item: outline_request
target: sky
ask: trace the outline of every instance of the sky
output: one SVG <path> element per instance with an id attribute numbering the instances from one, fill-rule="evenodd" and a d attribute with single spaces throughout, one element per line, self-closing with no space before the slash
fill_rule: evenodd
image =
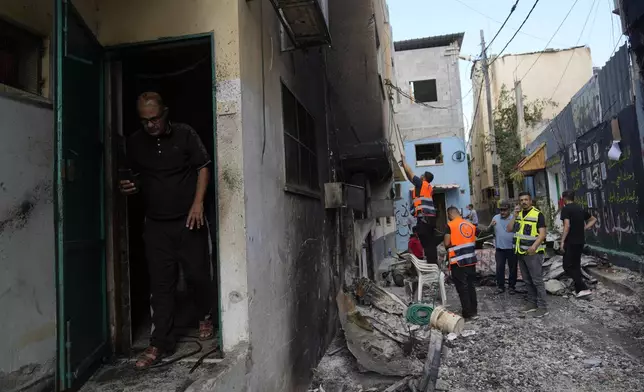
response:
<path id="1" fill-rule="evenodd" d="M 613 0 L 577 0 L 575 5 L 575 0 L 540 0 L 529 18 L 503 54 L 531 52 L 544 50 L 548 41 L 552 39 L 547 48 L 558 49 L 581 45 L 590 47 L 594 67 L 602 67 L 617 47 L 625 43 L 625 39 L 622 35 L 619 17 L 613 14 Z M 516 0 L 388 0 L 394 41 L 461 32 L 465 33 L 461 54 L 467 56 L 478 57 L 481 53 L 480 30 L 483 29 L 487 42 L 492 39 L 509 13 Z M 519 0 L 517 7 L 506 25 L 489 49 L 488 55 L 499 53 L 517 30 L 534 4 L 534 0 Z M 471 62 L 460 60 L 461 91 L 464 95 L 472 88 L 469 77 Z M 463 100 L 465 127 L 469 129 L 469 123 L 473 110 L 473 96 L 470 92 Z M 557 29 L 565 18 L 564 23 L 556 34 Z"/>

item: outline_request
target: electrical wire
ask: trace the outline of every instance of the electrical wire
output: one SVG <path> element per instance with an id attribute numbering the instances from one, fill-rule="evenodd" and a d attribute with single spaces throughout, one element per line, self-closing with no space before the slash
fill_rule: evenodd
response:
<path id="1" fill-rule="evenodd" d="M 570 57 L 558 82 L 556 86 L 551 95 L 550 100 L 553 98 L 561 83 L 574 57 L 575 51 L 576 50 L 572 50 Z M 591 7 L 581 31 L 581 32 L 575 45 L 575 47 L 578 45 L 582 38 L 588 22 L 597 1 L 598 0 L 593 0 Z"/>
<path id="2" fill-rule="evenodd" d="M 514 39 L 521 29 L 525 24 L 530 17 L 540 0 L 535 0 L 534 4 L 521 24 L 518 29 L 506 44 L 503 48 L 496 56 L 487 66 L 489 68 L 495 61 L 501 57 L 501 55 L 507 48 Z"/>
<path id="3" fill-rule="evenodd" d="M 497 32 L 492 39 L 487 45 L 485 49 L 485 51 L 487 51 L 503 29 L 513 13 L 514 13 L 518 4 L 519 0 L 516 0 L 510 11 L 508 15 Z"/>
<path id="4" fill-rule="evenodd" d="M 460 0 L 453 0 L 470 9 L 475 12 L 492 21 L 499 24 L 500 24 L 504 23 L 486 14 L 464 2 Z M 523 31 L 520 31 L 519 33 L 526 36 L 545 42 L 546 40 L 545 38 L 539 37 Z M 508 27 L 513 29 L 513 30 L 517 31 L 517 28 L 513 26 L 508 26 Z"/>
<path id="5" fill-rule="evenodd" d="M 575 1 L 564 18 L 551 37 L 546 44 L 543 50 L 539 54 L 533 63 L 525 74 L 519 80 L 520 83 L 533 68 L 539 60 L 544 52 L 548 49 L 548 47 L 563 25 L 570 15 L 572 11 L 578 2 L 580 0 L 575 0 Z M 525 59 L 525 58 L 517 64 L 514 72 L 516 72 L 521 64 Z"/>

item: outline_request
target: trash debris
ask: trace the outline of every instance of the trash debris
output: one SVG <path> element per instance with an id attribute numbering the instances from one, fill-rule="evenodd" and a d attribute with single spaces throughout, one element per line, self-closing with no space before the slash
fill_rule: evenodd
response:
<path id="1" fill-rule="evenodd" d="M 417 303 L 418 304 L 413 304 L 408 307 L 406 315 L 406 320 L 410 323 L 417 325 L 429 325 L 433 308 L 425 304 Z"/>
<path id="2" fill-rule="evenodd" d="M 408 383 L 411 379 L 412 378 L 408 376 L 386 388 L 383 392 L 395 392 L 402 391 L 407 387 Z"/>
<path id="3" fill-rule="evenodd" d="M 463 330 L 464 326 L 464 319 L 460 316 L 449 311 L 443 306 L 437 306 L 431 314 L 430 325 L 435 328 L 445 333 L 459 333 Z"/>
<path id="4" fill-rule="evenodd" d="M 390 293 L 367 278 L 361 278 L 356 285 L 355 291 L 358 298 L 366 305 L 371 305 L 384 312 L 399 315 L 405 315 L 407 310 L 407 305 L 398 297 Z"/>
<path id="5" fill-rule="evenodd" d="M 452 341 L 456 339 L 457 339 L 458 335 L 455 333 L 449 333 L 446 338 L 447 338 L 448 341 Z"/>
<path id="6" fill-rule="evenodd" d="M 597 358 L 593 358 L 591 359 L 587 359 L 583 361 L 583 364 L 585 368 L 588 368 L 601 367 L 602 363 L 602 360 Z"/>
<path id="7" fill-rule="evenodd" d="M 361 279 L 356 288 L 356 292 L 360 294 L 360 298 L 369 298 L 370 306 L 357 306 L 351 296 L 343 292 L 338 293 L 337 300 L 340 320 L 348 348 L 355 358 L 360 366 L 367 370 L 388 376 L 405 376 L 419 374 L 422 369 L 422 362 L 414 356 L 409 354 L 414 350 L 405 347 L 405 343 L 413 345 L 414 339 L 402 316 L 406 308 L 401 300 L 366 279 Z M 371 329 L 365 328 L 365 320 Z"/>
<path id="8" fill-rule="evenodd" d="M 552 280 L 547 280 L 545 283 L 545 288 L 548 293 L 554 295 L 562 295 L 565 293 L 566 289 L 566 285 L 560 281 L 555 279 L 550 279 Z"/>
<path id="9" fill-rule="evenodd" d="M 466 337 L 472 336 L 476 334 L 476 331 L 474 330 L 464 330 L 461 332 L 461 336 Z"/>

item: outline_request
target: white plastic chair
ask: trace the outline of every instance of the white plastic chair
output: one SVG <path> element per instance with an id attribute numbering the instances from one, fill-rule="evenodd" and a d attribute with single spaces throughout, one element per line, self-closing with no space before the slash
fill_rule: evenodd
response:
<path id="1" fill-rule="evenodd" d="M 433 284 L 438 283 L 440 293 L 441 305 L 446 305 L 446 298 L 447 298 L 444 280 L 445 276 L 444 274 L 436 264 L 430 264 L 423 260 L 420 260 L 412 254 L 407 253 L 403 255 L 404 258 L 412 263 L 415 268 L 418 275 L 418 301 L 420 302 L 422 299 L 423 285 L 426 285 L 431 288 Z"/>

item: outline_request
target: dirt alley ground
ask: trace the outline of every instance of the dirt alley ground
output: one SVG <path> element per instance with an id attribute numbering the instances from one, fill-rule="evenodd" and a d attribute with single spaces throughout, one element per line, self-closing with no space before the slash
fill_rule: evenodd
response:
<path id="1" fill-rule="evenodd" d="M 524 304 L 521 295 L 494 295 L 495 287 L 477 287 L 480 319 L 466 324 L 466 329 L 477 331 L 474 335 L 445 342 L 439 381 L 442 390 L 454 392 L 489 391 L 572 392 L 600 392 L 644 391 L 644 309 L 641 295 L 625 296 L 599 283 L 591 300 L 578 300 L 573 297 L 548 296 L 550 314 L 541 320 L 523 316 L 519 310 Z M 360 392 L 373 388 L 379 392 L 397 379 L 359 371 L 355 360 L 346 349 L 333 356 L 325 356 L 317 369 L 313 387 L 323 385 L 326 391 Z M 450 309 L 459 311 L 458 298 L 452 285 L 448 289 Z M 330 347 L 331 352 L 342 343 L 341 339 Z"/>

